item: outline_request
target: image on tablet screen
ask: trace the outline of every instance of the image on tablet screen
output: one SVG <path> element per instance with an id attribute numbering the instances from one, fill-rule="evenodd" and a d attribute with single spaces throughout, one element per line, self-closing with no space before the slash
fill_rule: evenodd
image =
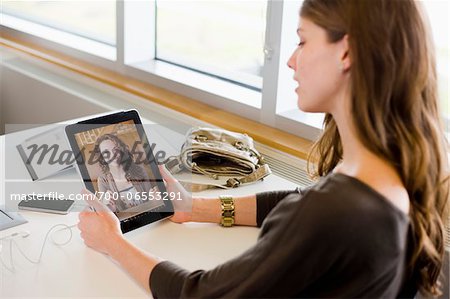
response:
<path id="1" fill-rule="evenodd" d="M 81 151 L 89 177 L 82 179 L 91 181 L 98 196 L 117 216 L 121 220 L 129 218 L 144 212 L 153 210 L 164 205 L 160 199 L 162 193 L 158 191 L 157 181 L 153 173 L 146 155 L 143 142 L 133 121 L 131 120 L 115 124 L 111 124 L 88 130 L 75 134 L 76 141 Z"/>

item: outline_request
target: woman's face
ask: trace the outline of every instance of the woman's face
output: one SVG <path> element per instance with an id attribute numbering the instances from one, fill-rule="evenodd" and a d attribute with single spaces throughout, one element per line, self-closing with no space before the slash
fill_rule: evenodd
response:
<path id="1" fill-rule="evenodd" d="M 309 112 L 326 112 L 330 114 L 336 104 L 335 99 L 345 83 L 343 74 L 345 69 L 345 53 L 347 45 L 344 39 L 335 43 L 330 43 L 327 39 L 326 31 L 317 25 L 305 18 L 300 18 L 297 32 L 299 39 L 299 44 L 288 61 L 288 66 L 295 71 L 294 80 L 299 84 L 295 91 L 298 97 L 298 106 L 302 111 Z"/>
<path id="2" fill-rule="evenodd" d="M 114 142 L 110 140 L 105 140 L 101 142 L 99 146 L 100 152 L 102 156 L 106 163 L 114 165 L 118 165 L 119 163 L 121 158 L 120 151 Z"/>

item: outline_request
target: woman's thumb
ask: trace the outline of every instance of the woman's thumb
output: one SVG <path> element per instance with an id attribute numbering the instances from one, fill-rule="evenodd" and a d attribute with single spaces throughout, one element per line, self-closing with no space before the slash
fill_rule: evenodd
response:
<path id="1" fill-rule="evenodd" d="M 159 170 L 163 178 L 166 182 L 173 182 L 177 180 L 172 176 L 172 175 L 167 169 L 164 165 L 158 165 Z"/>

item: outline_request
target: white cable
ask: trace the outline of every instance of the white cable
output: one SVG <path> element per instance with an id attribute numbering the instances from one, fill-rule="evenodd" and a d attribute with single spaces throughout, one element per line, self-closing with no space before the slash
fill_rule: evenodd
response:
<path id="1" fill-rule="evenodd" d="M 58 224 L 51 227 L 47 232 L 44 239 L 40 252 L 38 259 L 34 260 L 28 257 L 22 250 L 19 245 L 14 239 L 14 237 L 19 235 L 19 233 L 16 233 L 4 238 L 0 239 L 0 241 L 5 240 L 10 240 L 9 248 L 10 262 L 10 267 L 5 264 L 0 253 L 0 259 L 1 263 L 5 268 L 11 272 L 14 272 L 15 270 L 12 251 L 13 251 L 13 245 L 15 245 L 22 256 L 26 259 L 31 263 L 35 264 L 39 264 L 41 262 L 44 250 L 47 240 L 50 234 L 51 241 L 58 246 L 63 246 L 68 244 L 72 239 L 73 235 L 72 228 L 78 224 L 70 225 L 62 224 Z M 70 234 L 69 238 L 63 242 L 58 242 L 54 240 L 52 232 L 56 227 L 63 227 L 58 230 L 53 232 L 56 232 L 69 229 Z M 29 236 L 27 234 L 23 236 L 23 238 Z"/>

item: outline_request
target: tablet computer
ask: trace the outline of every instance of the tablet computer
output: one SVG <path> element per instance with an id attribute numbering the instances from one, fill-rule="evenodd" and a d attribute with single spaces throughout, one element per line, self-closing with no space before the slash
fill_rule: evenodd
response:
<path id="1" fill-rule="evenodd" d="M 95 118 L 86 120 L 66 126 L 65 131 L 76 162 L 76 167 L 87 189 L 96 195 L 103 203 L 109 207 L 120 220 L 122 232 L 127 232 L 142 226 L 165 218 L 173 215 L 173 206 L 171 202 L 175 197 L 168 194 L 165 185 L 158 168 L 158 161 L 156 161 L 146 135 L 139 115 L 136 110 L 118 112 Z"/>

